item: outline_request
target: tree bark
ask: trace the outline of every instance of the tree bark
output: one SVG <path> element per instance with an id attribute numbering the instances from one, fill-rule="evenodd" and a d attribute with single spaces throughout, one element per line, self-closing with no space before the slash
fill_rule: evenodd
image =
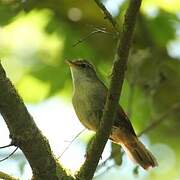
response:
<path id="1" fill-rule="evenodd" d="M 41 132 L 36 125 L 32 117 L 29 113 L 23 101 L 18 94 L 14 87 L 10 81 L 6 76 L 6 74 L 1 64 L 0 65 L 0 111 L 7 125 L 10 132 L 10 137 L 12 140 L 12 144 L 20 148 L 26 157 L 32 169 L 33 173 L 33 178 L 40 180 L 47 180 L 70 179 L 74 179 L 68 175 L 61 165 L 58 163 L 53 154 L 47 139 Z"/>
<path id="2" fill-rule="evenodd" d="M 77 176 L 78 178 L 83 179 L 90 180 L 92 179 L 100 158 L 106 143 L 109 137 L 113 123 L 116 110 L 117 106 L 118 106 L 119 98 L 121 93 L 124 76 L 127 65 L 128 56 L 133 34 L 136 18 L 141 4 L 141 0 L 130 0 L 130 2 L 127 10 L 125 16 L 121 34 L 118 41 L 116 54 L 114 60 L 111 80 L 110 83 L 109 91 L 107 97 L 105 106 L 101 122 L 100 127 L 97 132 L 91 147 L 87 153 L 87 157 Z M 102 5 L 100 4 L 95 0 L 97 4 L 102 9 Z M 106 11 L 104 9 L 104 5 L 102 11 L 107 15 Z M 112 23 L 112 20 L 109 21 Z"/>

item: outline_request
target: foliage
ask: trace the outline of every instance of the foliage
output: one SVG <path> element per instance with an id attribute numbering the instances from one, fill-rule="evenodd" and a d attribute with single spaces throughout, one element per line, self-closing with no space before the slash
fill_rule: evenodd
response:
<path id="1" fill-rule="evenodd" d="M 96 66 L 98 71 L 103 79 L 107 83 L 110 70 L 116 47 L 116 33 L 93 1 L 72 1 L 74 0 L 64 1 L 50 0 L 40 1 L 30 0 L 26 1 L 14 0 L 10 1 L 6 0 L 2 0 L 0 7 L 0 23 L 1 27 L 0 44 L 0 53 L 3 64 L 7 67 L 9 76 L 13 79 L 23 99 L 28 103 L 35 103 L 40 102 L 52 96 L 58 95 L 68 97 L 71 91 L 71 82 L 69 70 L 65 63 L 66 59 L 86 58 L 91 60 Z M 179 1 L 171 1 L 170 5 L 167 1 L 144 0 L 141 13 L 136 26 L 136 30 L 130 57 L 126 74 L 126 79 L 123 88 L 121 103 L 130 115 L 135 128 L 139 132 L 153 120 L 165 113 L 174 105 L 180 103 L 180 55 L 177 51 L 173 54 L 172 44 L 176 42 L 176 49 L 180 44 L 179 34 L 180 20 L 178 12 L 180 9 Z M 152 142 L 157 143 L 164 143 L 170 146 L 175 152 L 177 161 L 171 170 L 174 176 L 178 176 L 180 155 L 178 140 L 180 133 L 176 128 L 179 127 L 180 111 L 177 109 L 169 114 L 163 122 L 157 127 L 148 133 Z M 97 28 L 102 28 L 114 35 L 109 35 L 102 33 L 96 33 L 81 43 L 74 47 L 73 45 L 79 40 Z M 122 18 L 127 1 L 125 1 L 119 6 L 119 10 L 115 17 L 118 22 L 118 26 L 121 27 Z"/>

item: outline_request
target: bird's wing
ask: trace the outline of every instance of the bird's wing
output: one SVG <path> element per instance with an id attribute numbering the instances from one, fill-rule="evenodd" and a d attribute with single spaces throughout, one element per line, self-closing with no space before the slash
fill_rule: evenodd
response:
<path id="1" fill-rule="evenodd" d="M 117 112 L 117 117 L 115 118 L 113 126 L 123 128 L 128 134 L 132 134 L 136 136 L 136 134 L 132 125 L 128 117 L 124 111 L 121 106 L 119 106 Z"/>
<path id="2" fill-rule="evenodd" d="M 136 134 L 132 125 L 131 122 L 121 106 L 119 106 L 117 110 L 117 117 L 115 118 L 113 126 L 115 127 L 124 129 L 128 134 L 131 134 L 136 136 Z M 107 96 L 108 89 L 104 83 L 99 79 L 100 83 L 104 86 L 106 94 Z"/>

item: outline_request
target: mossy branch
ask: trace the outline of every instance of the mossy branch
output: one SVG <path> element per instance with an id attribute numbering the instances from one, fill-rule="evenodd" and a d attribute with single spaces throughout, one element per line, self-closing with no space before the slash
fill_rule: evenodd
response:
<path id="1" fill-rule="evenodd" d="M 49 144 L 47 139 L 43 135 L 36 125 L 32 117 L 29 113 L 23 101 L 18 94 L 10 81 L 6 76 L 5 71 L 0 63 L 0 111 L 7 125 L 10 132 L 10 137 L 12 140 L 12 144 L 20 148 L 26 157 L 32 169 L 34 179 L 48 180 L 53 179 L 74 179 L 67 175 L 65 170 L 62 167 L 56 160 L 52 152 Z"/>
<path id="2" fill-rule="evenodd" d="M 7 180 L 20 180 L 18 179 L 13 177 L 8 174 L 1 171 L 0 172 L 0 179 Z"/>
<path id="3" fill-rule="evenodd" d="M 125 71 L 126 69 L 129 51 L 132 39 L 135 24 L 137 15 L 141 4 L 141 0 L 130 0 L 130 2 L 127 10 L 125 15 L 121 36 L 118 41 L 116 54 L 114 60 L 111 80 L 109 90 L 101 123 L 91 147 L 87 153 L 87 156 L 85 161 L 78 174 L 77 173 L 77 178 L 81 179 L 90 180 L 92 179 L 100 158 L 111 131 L 112 126 L 115 114 L 118 104 L 124 78 Z"/>

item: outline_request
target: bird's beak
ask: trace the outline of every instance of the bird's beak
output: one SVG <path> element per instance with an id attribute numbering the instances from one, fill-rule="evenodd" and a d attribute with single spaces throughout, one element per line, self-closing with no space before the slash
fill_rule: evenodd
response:
<path id="1" fill-rule="evenodd" d="M 71 67 L 76 67 L 78 65 L 76 63 L 70 60 L 66 60 L 66 64 L 67 64 Z"/>

